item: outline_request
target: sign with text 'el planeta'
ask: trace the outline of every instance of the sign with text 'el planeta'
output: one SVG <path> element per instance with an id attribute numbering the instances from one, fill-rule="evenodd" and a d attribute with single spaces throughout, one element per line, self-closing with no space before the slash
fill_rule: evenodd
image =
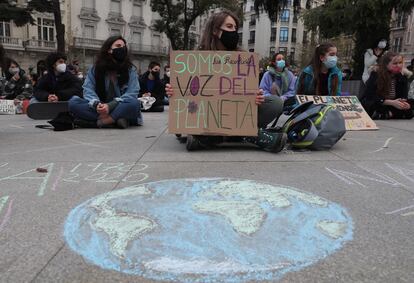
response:
<path id="1" fill-rule="evenodd" d="M 257 106 L 255 102 L 256 93 L 258 89 L 259 63 L 257 54 L 248 52 L 202 51 L 174 51 L 170 53 L 171 78 L 170 82 L 174 90 L 174 95 L 170 98 L 169 115 L 169 132 L 179 134 L 252 136 L 257 136 Z"/>

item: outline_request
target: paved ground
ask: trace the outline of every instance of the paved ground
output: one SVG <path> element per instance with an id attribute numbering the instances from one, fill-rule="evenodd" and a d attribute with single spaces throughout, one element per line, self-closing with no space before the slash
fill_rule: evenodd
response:
<path id="1" fill-rule="evenodd" d="M 64 233 L 65 222 L 71 210 L 80 204 L 98 195 L 133 185 L 164 180 L 182 178 L 229 177 L 237 179 L 247 179 L 274 185 L 280 184 L 313 194 L 337 204 L 346 210 L 353 222 L 352 240 L 343 243 L 339 249 L 302 269 L 288 272 L 281 277 L 267 277 L 271 282 L 279 278 L 281 282 L 414 282 L 414 155 L 414 121 L 378 121 L 380 130 L 369 132 L 349 132 L 332 150 L 324 152 L 296 152 L 285 150 L 278 154 L 270 154 L 253 148 L 237 147 L 224 147 L 212 150 L 188 153 L 183 144 L 178 143 L 174 136 L 167 133 L 167 113 L 145 113 L 145 126 L 126 130 L 109 129 L 101 130 L 80 129 L 64 132 L 55 132 L 33 127 L 45 121 L 33 121 L 24 116 L 0 116 L 0 282 L 154 282 L 150 279 L 101 268 L 71 249 L 65 240 Z M 48 169 L 47 173 L 35 172 L 39 167 Z M 303 253 L 309 252 L 313 246 L 303 246 Z M 289 239 L 280 239 L 281 244 Z"/>

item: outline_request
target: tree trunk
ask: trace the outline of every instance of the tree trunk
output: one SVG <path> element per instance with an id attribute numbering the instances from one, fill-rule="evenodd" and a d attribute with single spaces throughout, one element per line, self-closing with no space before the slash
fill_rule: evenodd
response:
<path id="1" fill-rule="evenodd" d="M 65 26 L 62 22 L 62 20 L 60 6 L 59 0 L 52 0 L 53 6 L 53 11 L 55 23 L 56 32 L 57 46 L 57 51 L 63 53 L 65 53 Z"/>

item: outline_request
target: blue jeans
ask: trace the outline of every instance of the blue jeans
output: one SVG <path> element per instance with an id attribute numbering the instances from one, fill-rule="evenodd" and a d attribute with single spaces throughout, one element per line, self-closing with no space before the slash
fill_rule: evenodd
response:
<path id="1" fill-rule="evenodd" d="M 118 103 L 118 104 L 109 114 L 115 122 L 116 121 L 121 118 L 125 118 L 129 121 L 131 125 L 142 125 L 143 123 L 142 115 L 140 109 L 140 102 L 136 99 L 124 99 L 124 101 Z M 75 117 L 85 120 L 92 121 L 97 121 L 99 116 L 96 110 L 89 107 L 88 100 L 75 96 L 73 96 L 69 101 L 69 111 L 73 113 Z"/>

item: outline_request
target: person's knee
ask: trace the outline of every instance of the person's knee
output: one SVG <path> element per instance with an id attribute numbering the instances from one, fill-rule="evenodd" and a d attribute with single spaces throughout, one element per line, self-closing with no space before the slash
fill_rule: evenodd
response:
<path id="1" fill-rule="evenodd" d="M 77 110 L 78 106 L 84 103 L 84 99 L 81 98 L 77 96 L 73 96 L 68 102 L 68 107 L 70 112 L 73 112 Z"/>

